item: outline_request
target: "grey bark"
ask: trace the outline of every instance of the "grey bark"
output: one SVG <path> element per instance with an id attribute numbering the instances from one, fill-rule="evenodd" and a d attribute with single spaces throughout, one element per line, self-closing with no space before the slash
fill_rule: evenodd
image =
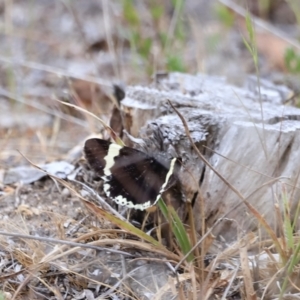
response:
<path id="1" fill-rule="evenodd" d="M 236 238 L 238 233 L 259 229 L 258 221 L 249 211 L 240 198 L 210 169 L 205 165 L 192 148 L 181 121 L 167 102 L 168 98 L 186 119 L 192 139 L 197 147 L 215 169 L 232 185 L 239 190 L 245 199 L 258 210 L 275 230 L 279 222 L 275 209 L 277 204 L 282 208 L 285 197 L 292 212 L 296 209 L 300 198 L 299 181 L 300 161 L 299 157 L 300 135 L 300 109 L 282 104 L 290 95 L 290 91 L 282 86 L 276 86 L 266 81 L 260 82 L 261 96 L 259 96 L 256 79 L 252 77 L 244 89 L 230 85 L 222 78 L 200 75 L 195 76 L 183 74 L 173 73 L 166 77 L 159 78 L 151 88 L 139 87 L 129 87 L 126 92 L 126 97 L 122 102 L 123 118 L 126 130 L 135 137 L 141 137 L 145 143 L 143 147 L 151 151 L 167 152 L 171 156 L 177 155 L 183 158 L 184 167 L 180 176 L 186 199 L 191 198 L 195 191 L 199 191 L 194 207 L 197 229 L 201 230 L 201 215 L 205 217 L 206 225 L 210 227 L 226 214 L 226 218 L 213 232 L 224 237 L 227 242 Z M 201 197 L 204 202 L 204 212 L 200 211 Z"/>

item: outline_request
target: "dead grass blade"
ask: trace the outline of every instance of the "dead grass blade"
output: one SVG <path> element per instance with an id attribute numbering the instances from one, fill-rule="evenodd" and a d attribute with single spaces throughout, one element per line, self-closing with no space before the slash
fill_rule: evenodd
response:
<path id="1" fill-rule="evenodd" d="M 84 113 L 85 114 L 89 115 L 96 119 L 102 124 L 104 128 L 109 134 L 114 141 L 118 144 L 124 146 L 124 144 L 123 142 L 118 136 L 114 130 L 101 119 L 94 114 L 85 109 L 74 104 L 71 104 L 64 101 L 59 100 L 55 98 L 54 99 L 54 100 L 64 105 L 69 107 L 74 108 L 74 109 Z"/>
<path id="2" fill-rule="evenodd" d="M 222 296 L 221 300 L 225 300 L 228 298 L 226 298 L 230 290 L 230 287 L 231 289 L 233 283 L 236 278 L 236 276 L 239 270 L 239 266 L 238 265 L 232 274 L 228 284 Z"/>
<path id="3" fill-rule="evenodd" d="M 181 289 L 182 288 L 182 284 L 183 282 L 191 280 L 191 274 L 187 273 L 183 273 L 185 274 L 180 274 L 175 278 L 170 278 L 170 282 L 159 289 L 159 291 L 158 291 L 153 299 L 154 300 L 158 300 L 162 299 L 164 294 L 168 291 L 170 290 L 174 290 L 173 287 L 175 285 L 179 285 L 179 287 L 177 288 Z M 188 298 L 184 297 L 184 292 L 182 292 L 181 295 L 182 296 L 178 298 L 181 300 L 186 299 Z"/>
<path id="4" fill-rule="evenodd" d="M 200 152 L 194 143 L 191 137 L 188 127 L 187 123 L 182 115 L 174 106 L 169 99 L 168 102 L 170 105 L 174 110 L 181 120 L 186 132 L 187 137 L 188 137 L 193 148 L 201 160 L 220 178 L 243 202 L 251 213 L 256 217 L 259 222 L 268 233 L 274 242 L 275 246 L 277 250 L 284 259 L 285 256 L 284 252 L 282 249 L 280 244 L 274 231 L 266 221 L 264 217 L 248 202 L 244 196 L 219 173 L 207 160 Z"/>
<path id="5" fill-rule="evenodd" d="M 256 300 L 257 298 L 256 293 L 253 288 L 253 283 L 251 274 L 249 266 L 248 251 L 247 246 L 245 241 L 245 244 L 241 247 L 240 248 L 240 252 L 241 270 L 242 268 L 244 287 L 245 285 L 246 298 L 250 300 Z"/>
<path id="6" fill-rule="evenodd" d="M 28 274 L 24 279 L 22 282 L 14 292 L 13 296 L 12 296 L 11 300 L 13 300 L 17 299 L 18 296 L 21 292 L 24 287 L 29 283 L 31 278 L 36 276 L 32 274 Z M 36 265 L 34 271 L 37 272 L 38 272 L 41 267 L 41 265 Z"/>
<path id="7" fill-rule="evenodd" d="M 125 247 L 128 247 L 136 249 L 153 253 L 157 253 L 158 255 L 162 255 L 168 260 L 174 261 L 178 261 L 179 257 L 175 254 L 167 250 L 167 251 L 161 248 L 156 247 L 156 246 L 149 243 L 145 243 L 144 241 L 138 241 L 130 239 L 125 239 L 121 238 L 115 239 L 107 238 L 105 239 L 101 239 L 88 243 L 89 247 L 98 247 L 95 249 L 99 249 L 99 247 L 110 245 L 112 246 L 117 245 L 121 245 Z M 66 250 L 63 248 L 57 248 L 55 249 L 43 258 L 42 263 L 48 263 L 52 261 L 71 254 L 75 253 L 79 251 L 81 247 L 81 246 Z M 107 250 L 110 251 L 110 249 Z"/>

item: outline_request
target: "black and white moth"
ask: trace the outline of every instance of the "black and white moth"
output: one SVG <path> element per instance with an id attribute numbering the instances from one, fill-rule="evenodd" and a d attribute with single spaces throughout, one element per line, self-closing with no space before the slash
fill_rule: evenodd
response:
<path id="1" fill-rule="evenodd" d="M 164 157 L 156 157 L 156 158 L 134 148 L 123 146 L 100 139 L 94 138 L 89 139 L 85 142 L 84 151 L 86 159 L 91 167 L 104 181 L 103 189 L 106 195 L 120 205 L 141 210 L 144 210 L 156 204 L 162 193 L 172 186 L 176 181 L 176 174 L 179 170 L 181 163 L 180 158 L 174 158 L 169 160 Z"/>

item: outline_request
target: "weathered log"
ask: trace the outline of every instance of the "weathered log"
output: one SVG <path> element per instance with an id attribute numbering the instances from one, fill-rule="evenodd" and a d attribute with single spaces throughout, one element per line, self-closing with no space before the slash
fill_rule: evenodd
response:
<path id="1" fill-rule="evenodd" d="M 194 76 L 183 74 L 173 73 L 168 76 L 157 80 L 152 88 L 138 87 L 128 87 L 126 97 L 122 102 L 122 112 L 125 129 L 133 136 L 142 138 L 148 151 L 162 151 L 172 155 L 176 153 L 183 158 L 184 167 L 180 178 L 187 198 L 191 198 L 194 193 L 199 190 L 194 207 L 197 230 L 201 228 L 201 214 L 205 217 L 207 226 L 211 226 L 226 214 L 226 219 L 214 230 L 214 234 L 220 234 L 228 241 L 236 238 L 237 230 L 255 230 L 259 228 L 258 221 L 245 205 L 240 197 L 212 170 L 204 163 L 194 151 L 186 134 L 182 123 L 166 100 L 170 100 L 187 121 L 190 134 L 196 146 L 211 164 L 231 185 L 235 187 L 252 206 L 261 214 L 275 230 L 278 220 L 275 208 L 276 203 L 282 208 L 284 197 L 288 201 L 291 211 L 295 210 L 300 198 L 299 180 L 300 164 L 299 150 L 300 142 L 300 109 L 282 105 L 284 99 L 282 91 L 287 92 L 283 87 L 277 89 L 273 86 L 265 88 L 261 86 L 262 96 L 258 96 L 257 89 L 251 90 L 228 85 L 224 79 L 201 75 Z M 200 212 L 201 196 L 204 201 L 204 212 Z"/>

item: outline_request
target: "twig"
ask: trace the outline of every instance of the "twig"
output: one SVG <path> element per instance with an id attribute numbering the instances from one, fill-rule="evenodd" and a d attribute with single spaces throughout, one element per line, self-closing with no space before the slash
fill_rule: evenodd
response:
<path id="1" fill-rule="evenodd" d="M 23 234 L 6 232 L 4 231 L 0 231 L 0 235 L 15 237 L 41 241 L 54 243 L 59 244 L 68 245 L 76 247 L 79 247 L 93 249 L 101 251 L 108 251 L 113 253 L 125 255 L 130 256 L 134 256 L 128 253 L 110 248 L 100 247 L 92 245 L 74 242 L 65 240 L 55 239 L 56 238 L 40 237 Z"/>

